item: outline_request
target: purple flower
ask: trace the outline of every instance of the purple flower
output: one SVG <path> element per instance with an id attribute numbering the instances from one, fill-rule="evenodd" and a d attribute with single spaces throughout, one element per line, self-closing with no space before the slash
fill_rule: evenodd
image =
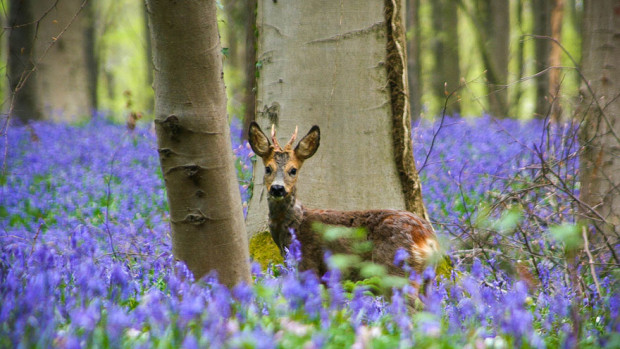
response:
<path id="1" fill-rule="evenodd" d="M 291 235 L 291 242 L 289 246 L 285 248 L 285 255 L 286 253 L 285 261 L 286 265 L 290 268 L 295 268 L 301 260 L 302 258 L 301 245 L 296 236 L 294 229 L 290 228 L 289 231 Z"/>
<path id="2" fill-rule="evenodd" d="M 99 321 L 101 317 L 101 311 L 100 302 L 96 301 L 92 303 L 85 309 L 76 309 L 71 316 L 72 322 L 75 326 L 85 329 L 87 331 L 92 331 L 95 327 Z"/>
<path id="3" fill-rule="evenodd" d="M 182 344 L 182 348 L 187 349 L 197 349 L 201 348 L 198 341 L 195 336 L 191 333 L 188 333 L 185 337 Z"/>

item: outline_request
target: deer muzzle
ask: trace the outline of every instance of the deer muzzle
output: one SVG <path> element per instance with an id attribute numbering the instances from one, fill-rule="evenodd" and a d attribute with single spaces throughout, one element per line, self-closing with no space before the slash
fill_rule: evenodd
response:
<path id="1" fill-rule="evenodd" d="M 274 197 L 275 198 L 283 198 L 287 193 L 285 187 L 282 185 L 276 184 L 272 184 L 269 191 L 270 196 Z"/>

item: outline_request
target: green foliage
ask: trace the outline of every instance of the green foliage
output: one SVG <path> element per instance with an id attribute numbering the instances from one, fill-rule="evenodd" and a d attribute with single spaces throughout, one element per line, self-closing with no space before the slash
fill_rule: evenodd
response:
<path id="1" fill-rule="evenodd" d="M 551 226 L 549 230 L 554 239 L 559 242 L 564 244 L 565 248 L 569 251 L 574 250 L 582 246 L 583 242 L 581 234 L 581 229 L 580 225 L 568 224 L 559 225 Z"/>

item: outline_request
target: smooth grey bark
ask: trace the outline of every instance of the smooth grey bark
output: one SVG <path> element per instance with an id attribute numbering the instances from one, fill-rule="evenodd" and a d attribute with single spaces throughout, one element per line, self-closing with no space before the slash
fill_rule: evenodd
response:
<path id="1" fill-rule="evenodd" d="M 284 145 L 297 125 L 302 134 L 315 124 L 321 127 L 321 146 L 315 156 L 305 164 L 297 186 L 299 199 L 308 207 L 347 210 L 377 208 L 407 209 L 428 218 L 422 202 L 420 183 L 415 170 L 411 148 L 406 49 L 404 34 L 404 12 L 401 1 L 369 2 L 362 8 L 356 0 L 331 1 L 327 0 L 312 0 L 295 2 L 259 0 L 257 17 L 259 70 L 256 120 L 263 129 L 270 129 L 272 124 L 276 124 L 278 139 Z M 254 168 L 253 194 L 249 206 L 247 222 L 249 235 L 267 230 L 267 206 L 265 189 L 262 183 L 264 169 L 258 163 Z"/>
<path id="2" fill-rule="evenodd" d="M 239 189 L 234 165 L 226 107 L 226 96 L 223 78 L 221 46 L 218 33 L 215 0 L 187 0 L 181 1 L 159 0 L 146 0 L 149 15 L 151 40 L 153 50 L 156 130 L 158 142 L 158 150 L 169 201 L 173 253 L 176 258 L 184 261 L 197 278 L 213 270 L 217 271 L 222 284 L 232 286 L 240 281 L 250 281 L 248 244 L 246 237 Z"/>
<path id="3" fill-rule="evenodd" d="M 89 2 L 82 0 L 12 0 L 11 5 L 11 18 L 10 23 L 12 27 L 9 42 L 9 75 L 11 91 L 17 92 L 14 100 L 13 113 L 22 120 L 39 119 L 51 119 L 57 121 L 74 121 L 90 115 L 95 105 L 94 83 L 92 72 L 94 56 L 90 51 L 93 47 L 91 43 L 92 25 Z"/>
<path id="4" fill-rule="evenodd" d="M 616 0 L 584 1 L 582 56 L 582 74 L 588 81 L 581 86 L 582 103 L 576 117 L 582 117 L 582 112 L 585 118 L 580 128 L 580 140 L 583 151 L 580 156 L 580 199 L 590 207 L 583 210 L 594 222 L 600 233 L 595 235 L 595 239 L 600 243 L 604 241 L 613 253 L 613 243 L 609 243 L 613 239 L 617 242 L 620 235 L 620 64 L 620 17 L 618 13 L 620 1 Z M 594 209 L 595 213 L 591 212 L 590 208 Z"/>

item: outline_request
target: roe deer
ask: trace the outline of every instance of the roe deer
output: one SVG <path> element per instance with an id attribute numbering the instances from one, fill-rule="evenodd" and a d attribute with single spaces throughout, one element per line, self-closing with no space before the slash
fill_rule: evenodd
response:
<path id="1" fill-rule="evenodd" d="M 394 210 L 341 211 L 333 210 L 311 209 L 304 207 L 296 196 L 296 182 L 303 163 L 318 150 L 320 139 L 320 131 L 318 126 L 313 126 L 305 137 L 293 148 L 297 133 L 297 128 L 286 146 L 282 149 L 275 138 L 275 128 L 272 126 L 272 144 L 256 122 L 252 122 L 249 128 L 249 142 L 255 154 L 261 157 L 265 167 L 264 184 L 268 191 L 269 225 L 271 236 L 282 254 L 291 242 L 290 229 L 293 229 L 300 243 L 302 256 L 298 266 L 302 270 L 314 270 L 320 277 L 328 270 L 324 260 L 325 249 L 337 253 L 351 253 L 351 240 L 339 239 L 335 241 L 328 241 L 312 228 L 315 223 L 348 227 L 364 227 L 367 231 L 366 239 L 372 243 L 372 250 L 359 256 L 363 259 L 385 266 L 389 274 L 403 276 L 405 271 L 393 264 L 396 251 L 401 248 L 409 253 L 408 263 L 418 274 L 423 271 L 431 254 L 438 250 L 438 244 L 430 224 L 411 212 Z"/>

